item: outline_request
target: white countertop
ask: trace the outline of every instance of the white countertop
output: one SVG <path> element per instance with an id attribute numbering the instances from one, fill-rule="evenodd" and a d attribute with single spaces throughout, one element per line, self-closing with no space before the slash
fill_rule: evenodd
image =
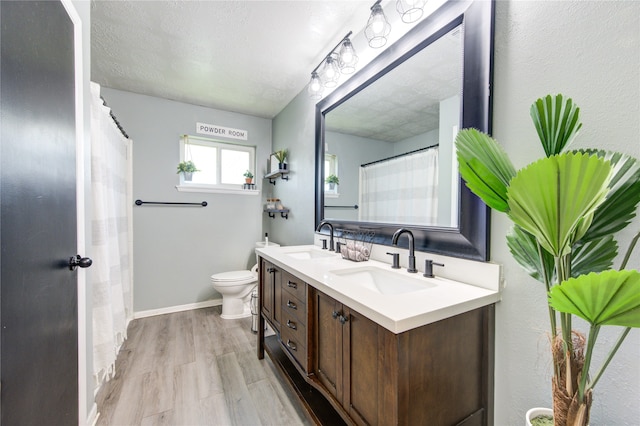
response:
<path id="1" fill-rule="evenodd" d="M 323 250 L 313 245 L 300 246 L 268 247 L 255 249 L 260 256 L 295 275 L 317 289 L 395 333 L 400 333 L 484 306 L 500 301 L 500 292 L 440 277 L 424 278 L 421 272 L 411 274 L 404 268 L 395 270 L 388 264 L 374 260 L 363 262 L 355 262 L 343 259 L 339 254 Z M 401 294 L 382 294 L 353 283 L 353 278 L 332 273 L 355 268 L 379 268 L 398 275 L 399 280 L 408 277 L 420 286 L 423 282 L 426 288 Z M 290 253 L 309 253 L 313 256 L 323 256 L 304 259 L 294 258 Z"/>

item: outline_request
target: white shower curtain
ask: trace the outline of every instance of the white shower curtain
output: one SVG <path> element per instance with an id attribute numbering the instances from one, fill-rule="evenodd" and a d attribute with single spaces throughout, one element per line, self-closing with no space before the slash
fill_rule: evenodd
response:
<path id="1" fill-rule="evenodd" d="M 100 86 L 91 82 L 92 101 L 91 106 L 91 179 L 92 201 L 92 257 L 94 261 L 90 273 L 93 296 L 93 368 L 97 386 L 112 377 L 118 350 L 126 338 L 126 327 L 132 316 L 132 273 L 131 232 L 131 140 L 125 137 L 118 128 L 110 115 L 110 109 L 104 105 L 100 95 Z"/>
<path id="2" fill-rule="evenodd" d="M 373 222 L 401 223 L 427 225 L 435 224 L 437 220 L 438 204 L 438 148 L 432 148 L 427 150 L 401 156 L 365 166 L 360 168 L 359 215 L 359 220 Z"/>

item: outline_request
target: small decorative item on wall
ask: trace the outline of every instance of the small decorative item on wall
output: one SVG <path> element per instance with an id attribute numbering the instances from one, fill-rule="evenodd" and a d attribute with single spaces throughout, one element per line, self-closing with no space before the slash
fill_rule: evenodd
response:
<path id="1" fill-rule="evenodd" d="M 196 167 L 194 163 L 191 161 L 186 161 L 184 162 L 180 162 L 177 167 L 177 174 L 183 173 L 183 175 L 184 181 L 191 182 L 193 173 L 199 171 Z"/>
<path id="2" fill-rule="evenodd" d="M 330 174 L 325 180 L 325 184 L 326 182 L 329 186 L 329 190 L 335 190 L 335 186 L 338 185 L 339 185 L 339 178 L 334 174 Z"/>

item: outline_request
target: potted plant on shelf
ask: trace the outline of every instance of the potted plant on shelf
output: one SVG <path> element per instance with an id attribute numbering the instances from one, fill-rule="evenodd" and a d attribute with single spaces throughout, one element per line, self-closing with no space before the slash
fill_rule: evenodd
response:
<path id="1" fill-rule="evenodd" d="M 183 161 L 185 162 L 180 162 L 177 167 L 177 172 L 178 174 L 183 173 L 183 177 L 185 181 L 191 181 L 192 179 L 192 174 L 195 172 L 199 171 L 196 167 L 194 163 L 191 161 Z"/>
<path id="2" fill-rule="evenodd" d="M 285 162 L 288 156 L 288 151 L 287 149 L 283 149 L 277 151 L 273 154 L 276 158 L 278 162 L 278 166 L 279 170 L 285 170 L 287 169 L 287 165 Z"/>
<path id="3" fill-rule="evenodd" d="M 330 190 L 334 190 L 335 189 L 335 185 L 338 185 L 339 183 L 339 179 L 335 174 L 331 174 L 325 179 L 325 183 L 327 183 L 329 184 L 329 188 Z"/>
<path id="4" fill-rule="evenodd" d="M 254 176 L 252 172 L 251 171 L 247 169 L 244 173 L 243 176 L 245 177 L 245 181 L 247 184 L 251 184 Z"/>
<path id="5" fill-rule="evenodd" d="M 626 227 L 635 215 L 640 196 L 640 163 L 628 155 L 593 149 L 571 151 L 567 149 L 580 129 L 579 109 L 568 97 L 548 95 L 532 104 L 531 115 L 545 153 L 544 157 L 517 171 L 499 144 L 489 136 L 474 129 L 463 129 L 456 138 L 457 155 L 461 175 L 469 188 L 494 210 L 506 213 L 513 223 L 512 231 L 507 237 L 507 244 L 515 260 L 534 278 L 543 283 L 548 296 L 547 305 L 550 323 L 550 342 L 553 370 L 552 387 L 554 425 L 586 426 L 589 421 L 594 388 L 631 328 L 640 326 L 640 272 L 636 269 L 625 269 L 631 253 L 640 235 L 635 235 L 617 271 L 611 267 L 619 249 L 613 235 Z M 592 356 L 600 328 L 606 325 L 623 327 L 621 334 L 598 370 L 592 370 Z M 590 325 L 587 336 L 572 327 L 574 315 L 583 318 Z"/>

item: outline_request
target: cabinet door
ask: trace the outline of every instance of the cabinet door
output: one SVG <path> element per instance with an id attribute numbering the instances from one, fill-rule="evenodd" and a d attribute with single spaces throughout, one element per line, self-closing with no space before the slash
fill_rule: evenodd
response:
<path id="1" fill-rule="evenodd" d="M 378 409 L 380 405 L 379 394 L 383 384 L 378 382 L 382 379 L 379 374 L 384 358 L 385 350 L 379 345 L 384 344 L 379 334 L 383 332 L 377 324 L 358 313 L 345 307 L 343 316 L 347 319 L 343 326 L 343 365 L 344 391 L 343 406 L 349 414 L 358 424 L 367 425 L 379 424 L 381 420 L 378 416 Z M 392 381 L 391 376 L 385 379 Z"/>
<path id="2" fill-rule="evenodd" d="M 315 304 L 314 319 L 314 342 L 315 346 L 314 369 L 317 378 L 324 388 L 340 402 L 343 396 L 342 387 L 342 325 L 336 317 L 342 313 L 342 305 L 330 297 L 320 292 L 315 292 L 314 299 Z"/>
<path id="3" fill-rule="evenodd" d="M 261 258 L 260 273 L 260 292 L 262 311 L 263 315 L 278 329 L 275 331 L 279 331 L 281 298 L 280 278 L 281 272 L 271 263 Z"/>
<path id="4" fill-rule="evenodd" d="M 271 322 L 273 319 L 273 313 L 274 291 L 271 279 L 271 272 L 272 264 L 261 258 L 259 272 L 260 270 L 260 302 L 263 315 Z"/>

